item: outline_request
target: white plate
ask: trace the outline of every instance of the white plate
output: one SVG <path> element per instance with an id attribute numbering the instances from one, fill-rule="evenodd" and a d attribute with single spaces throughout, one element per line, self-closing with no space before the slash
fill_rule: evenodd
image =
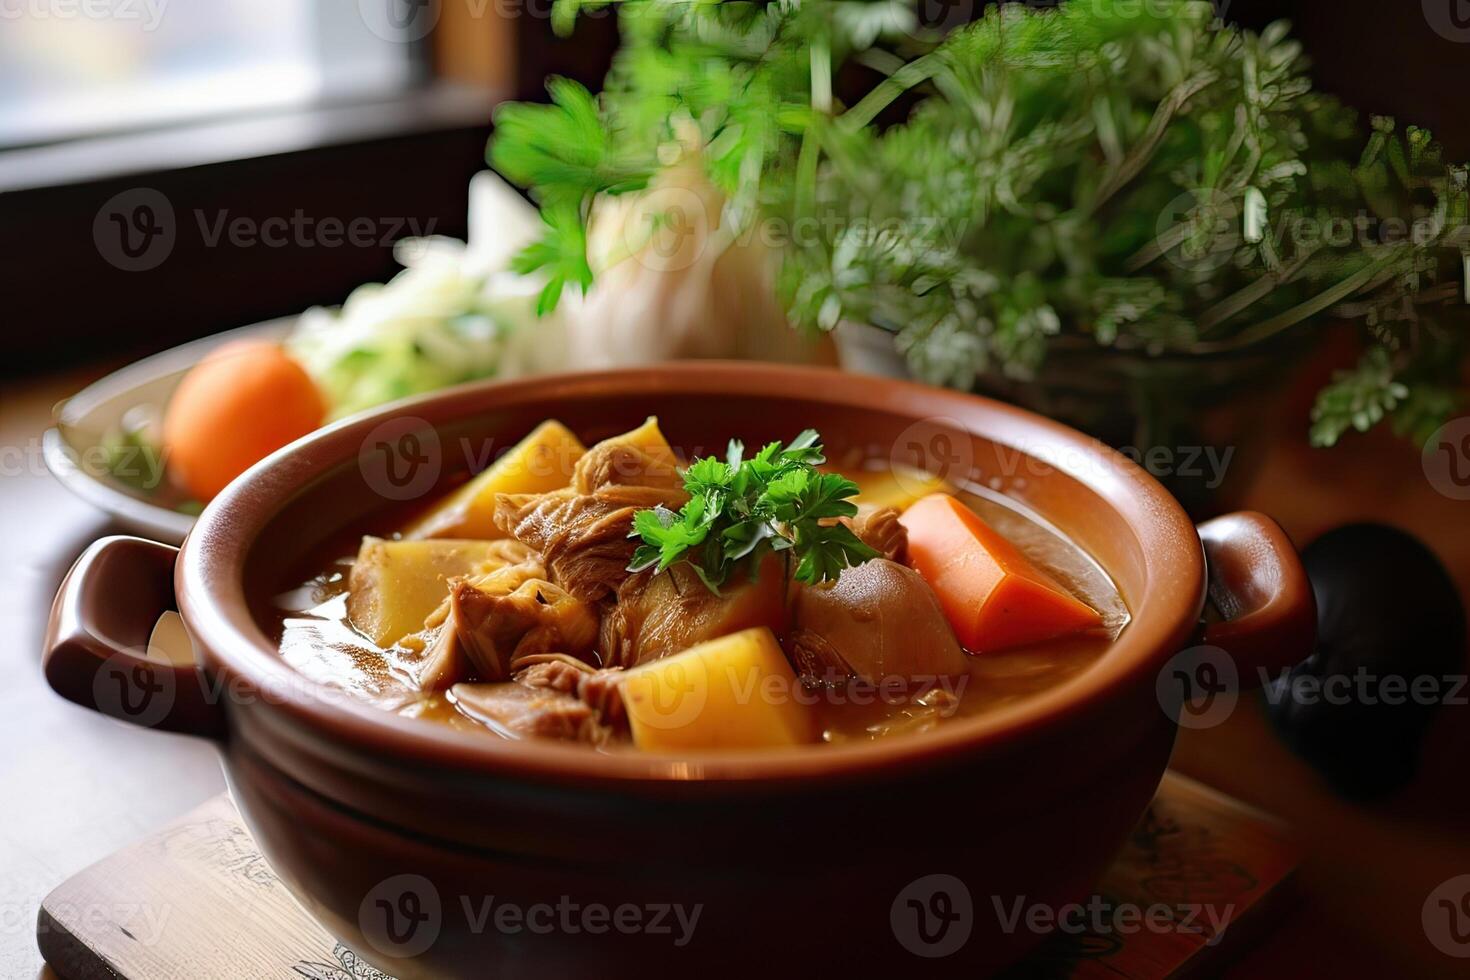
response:
<path id="1" fill-rule="evenodd" d="M 194 523 L 194 517 L 153 501 L 148 494 L 111 477 L 96 462 L 101 456 L 103 438 L 120 425 L 123 415 L 137 406 L 152 406 L 161 413 L 183 375 L 211 350 L 223 343 L 240 338 L 280 339 L 286 336 L 297 318 L 289 317 L 232 330 L 192 342 L 146 358 L 102 378 L 66 401 L 58 411 L 57 426 L 44 433 L 42 445 L 46 466 L 63 485 L 80 498 L 106 512 L 131 531 L 167 543 L 180 544 Z"/>

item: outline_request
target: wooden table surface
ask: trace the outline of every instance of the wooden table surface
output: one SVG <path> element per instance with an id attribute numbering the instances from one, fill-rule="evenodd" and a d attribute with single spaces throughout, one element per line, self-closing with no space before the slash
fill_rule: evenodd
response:
<path id="1" fill-rule="evenodd" d="M 72 560 L 96 537 L 116 531 L 102 515 L 69 496 L 44 470 L 39 437 L 51 421 L 53 406 L 100 372 L 95 370 L 0 388 L 0 623 L 4 629 L 4 681 L 0 688 L 0 787 L 0 977 L 44 976 L 33 936 L 39 900 L 61 880 L 220 792 L 224 783 L 214 751 L 201 741 L 118 724 L 63 701 L 47 689 L 38 665 L 46 615 L 55 587 Z M 1256 942 L 1229 971 L 1242 977 L 1321 975 L 1325 970 L 1339 976 L 1466 975 L 1470 960 L 1451 960 L 1428 943 L 1419 914 L 1430 891 L 1442 881 L 1470 871 L 1470 787 L 1465 761 L 1470 742 L 1470 710 L 1443 709 L 1429 737 L 1423 770 L 1411 787 L 1388 802 L 1364 808 L 1338 800 L 1268 732 L 1254 700 L 1244 699 L 1228 722 L 1213 729 L 1184 733 L 1176 750 L 1175 767 L 1286 819 L 1296 828 L 1311 857 L 1301 876 L 1302 899 L 1273 932 Z M 1420 473 L 1416 453 L 1383 438 L 1359 440 L 1330 454 L 1310 453 L 1288 437 L 1277 441 L 1249 496 L 1249 504 L 1278 516 L 1299 544 L 1347 519 L 1385 518 L 1415 531 L 1440 553 L 1470 597 L 1470 506 L 1436 495 Z"/>

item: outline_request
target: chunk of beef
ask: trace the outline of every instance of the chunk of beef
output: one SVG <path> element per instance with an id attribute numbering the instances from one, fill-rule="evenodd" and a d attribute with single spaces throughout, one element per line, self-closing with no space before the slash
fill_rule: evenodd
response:
<path id="1" fill-rule="evenodd" d="M 487 569 L 479 574 L 451 581 L 449 594 L 425 620 L 423 629 L 402 639 L 392 652 L 397 666 L 410 676 L 419 690 L 440 691 L 474 674 L 458 636 L 462 621 L 453 597 L 454 586 L 460 581 L 467 581 L 480 592 L 507 595 L 527 581 L 546 579 L 546 570 L 538 561 L 530 560 L 517 564 Z"/>
<path id="2" fill-rule="evenodd" d="M 603 723 L 593 708 L 575 696 L 549 687 L 530 686 L 515 682 L 487 684 L 461 683 L 451 688 L 451 696 L 457 706 L 466 714 L 514 737 L 541 737 L 604 745 L 617 735 L 612 726 Z"/>
<path id="3" fill-rule="evenodd" d="M 527 545 L 512 539 L 497 539 L 486 543 L 486 547 L 490 550 L 492 557 L 477 566 L 471 573 L 471 577 L 486 575 L 508 566 L 523 565 L 528 563 L 539 564 L 539 558 Z"/>
<path id="4" fill-rule="evenodd" d="M 462 711 L 513 736 L 552 738 L 601 745 L 630 737 L 627 715 L 618 686 L 622 671 L 595 668 L 563 655 L 550 655 L 520 672 L 512 683 L 458 684 L 451 689 L 452 698 Z"/>
<path id="5" fill-rule="evenodd" d="M 551 579 L 581 601 L 597 601 L 615 590 L 628 576 L 627 567 L 638 542 L 629 537 L 636 511 L 660 505 L 677 509 L 688 499 L 682 490 L 609 483 L 590 493 L 579 493 L 573 488 L 541 495 L 500 495 L 497 499 L 495 521 L 502 529 L 543 556 Z"/>
<path id="6" fill-rule="evenodd" d="M 597 444 L 579 459 L 574 470 L 572 489 L 583 494 L 591 494 L 604 487 L 617 486 L 639 486 L 674 492 L 683 491 L 683 481 L 672 453 L 666 446 L 646 446 L 621 438 L 613 438 Z"/>
<path id="7" fill-rule="evenodd" d="M 597 612 L 565 590 L 543 579 L 527 579 L 507 594 L 476 588 L 475 583 L 461 578 L 450 587 L 450 612 L 428 656 L 463 665 L 468 672 L 456 679 L 506 680 L 532 657 L 554 651 L 580 655 L 590 651 L 597 638 Z"/>
<path id="8" fill-rule="evenodd" d="M 625 705 L 619 687 L 625 672 L 618 668 L 594 668 L 582 661 L 561 655 L 548 658 L 524 668 L 515 679 L 526 686 L 549 688 L 573 695 L 592 709 L 603 723 L 617 730 L 627 730 L 627 717 Z"/>
<path id="9" fill-rule="evenodd" d="M 552 580 L 583 601 L 597 601 L 612 592 L 627 578 L 626 568 L 638 543 L 628 537 L 636 511 L 660 505 L 676 510 L 687 501 L 675 454 L 659 430 L 656 419 L 651 418 L 639 428 L 596 444 L 577 461 L 571 487 L 543 495 L 497 495 L 495 518 L 496 526 L 544 556 Z"/>
<path id="10" fill-rule="evenodd" d="M 787 625 L 786 586 L 780 559 L 768 555 L 754 579 L 732 579 L 723 586 L 719 595 L 712 594 L 691 568 L 679 563 L 660 574 L 648 569 L 625 580 L 618 589 L 616 603 L 603 614 L 598 649 L 605 666 L 631 667 L 677 653 L 701 642 L 752 627 L 765 626 L 782 636 Z"/>
<path id="11" fill-rule="evenodd" d="M 433 634 L 414 677 L 421 689 L 441 690 L 458 681 L 474 678 L 484 681 L 504 681 L 534 658 L 553 652 L 576 655 L 590 653 L 598 635 L 598 619 L 595 611 L 546 579 L 526 576 L 521 578 L 502 572 L 482 580 L 462 579 L 453 582 L 442 621 L 432 626 Z M 516 566 L 523 573 L 536 570 L 534 565 Z"/>
<path id="12" fill-rule="evenodd" d="M 841 518 L 860 540 L 889 560 L 902 563 L 906 559 L 907 545 L 907 530 L 900 522 L 900 511 L 894 507 L 865 504 L 858 504 L 858 514 L 850 518 Z"/>
<path id="13" fill-rule="evenodd" d="M 960 676 L 968 673 L 968 658 L 959 645 L 932 590 L 915 571 L 889 560 L 877 559 L 844 570 L 835 584 L 801 587 L 795 599 L 792 630 L 787 645 L 798 673 L 806 679 L 828 682 L 854 677 L 870 683 L 897 676 L 914 682 L 937 676 Z"/>

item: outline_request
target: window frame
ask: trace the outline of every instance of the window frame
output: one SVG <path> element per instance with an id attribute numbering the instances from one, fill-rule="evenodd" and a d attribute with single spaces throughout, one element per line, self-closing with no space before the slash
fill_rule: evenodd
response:
<path id="1" fill-rule="evenodd" d="M 386 281 L 398 270 L 390 246 L 250 248 L 237 253 L 200 244 L 198 230 L 183 236 L 163 266 L 146 273 L 121 272 L 101 257 L 92 224 L 113 194 L 148 187 L 167 195 L 180 211 L 180 228 L 192 227 L 194 212 L 280 217 L 303 207 L 322 219 L 365 215 L 435 222 L 433 234 L 465 236 L 469 178 L 484 167 L 492 108 L 514 91 L 518 34 L 545 27 L 496 14 L 498 7 L 445 0 L 435 29 L 415 47 L 424 71 L 404 91 L 374 98 L 338 98 L 288 110 L 245 113 L 0 150 L 0 209 L 15 247 L 0 272 L 0 308 L 13 346 L 0 367 L 0 377 L 21 377 L 105 358 L 142 356 L 200 336 L 342 300 L 361 283 Z"/>

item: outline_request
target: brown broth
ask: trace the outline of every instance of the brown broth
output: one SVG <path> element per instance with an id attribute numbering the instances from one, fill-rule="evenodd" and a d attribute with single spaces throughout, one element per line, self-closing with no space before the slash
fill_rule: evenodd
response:
<path id="1" fill-rule="evenodd" d="M 972 717 L 1027 699 L 1083 672 L 1103 655 L 1129 621 L 1129 612 L 1111 578 L 1088 554 L 1040 517 L 990 489 L 973 485 L 960 494 L 963 501 L 1020 549 L 1024 554 L 1101 614 L 1104 628 L 1021 648 L 971 655 L 969 674 L 922 695 L 858 688 L 828 691 L 815 700 L 824 740 L 835 744 L 931 730 L 953 718 Z M 396 651 L 379 647 L 351 627 L 346 614 L 347 580 L 353 557 L 341 557 L 339 541 L 334 552 L 320 557 L 320 574 L 275 598 L 273 610 L 281 655 L 295 669 L 313 680 L 333 686 L 383 709 L 460 729 L 495 734 L 495 730 L 457 710 L 449 697 L 417 691 L 401 669 Z M 959 698 L 945 697 L 946 688 Z"/>

